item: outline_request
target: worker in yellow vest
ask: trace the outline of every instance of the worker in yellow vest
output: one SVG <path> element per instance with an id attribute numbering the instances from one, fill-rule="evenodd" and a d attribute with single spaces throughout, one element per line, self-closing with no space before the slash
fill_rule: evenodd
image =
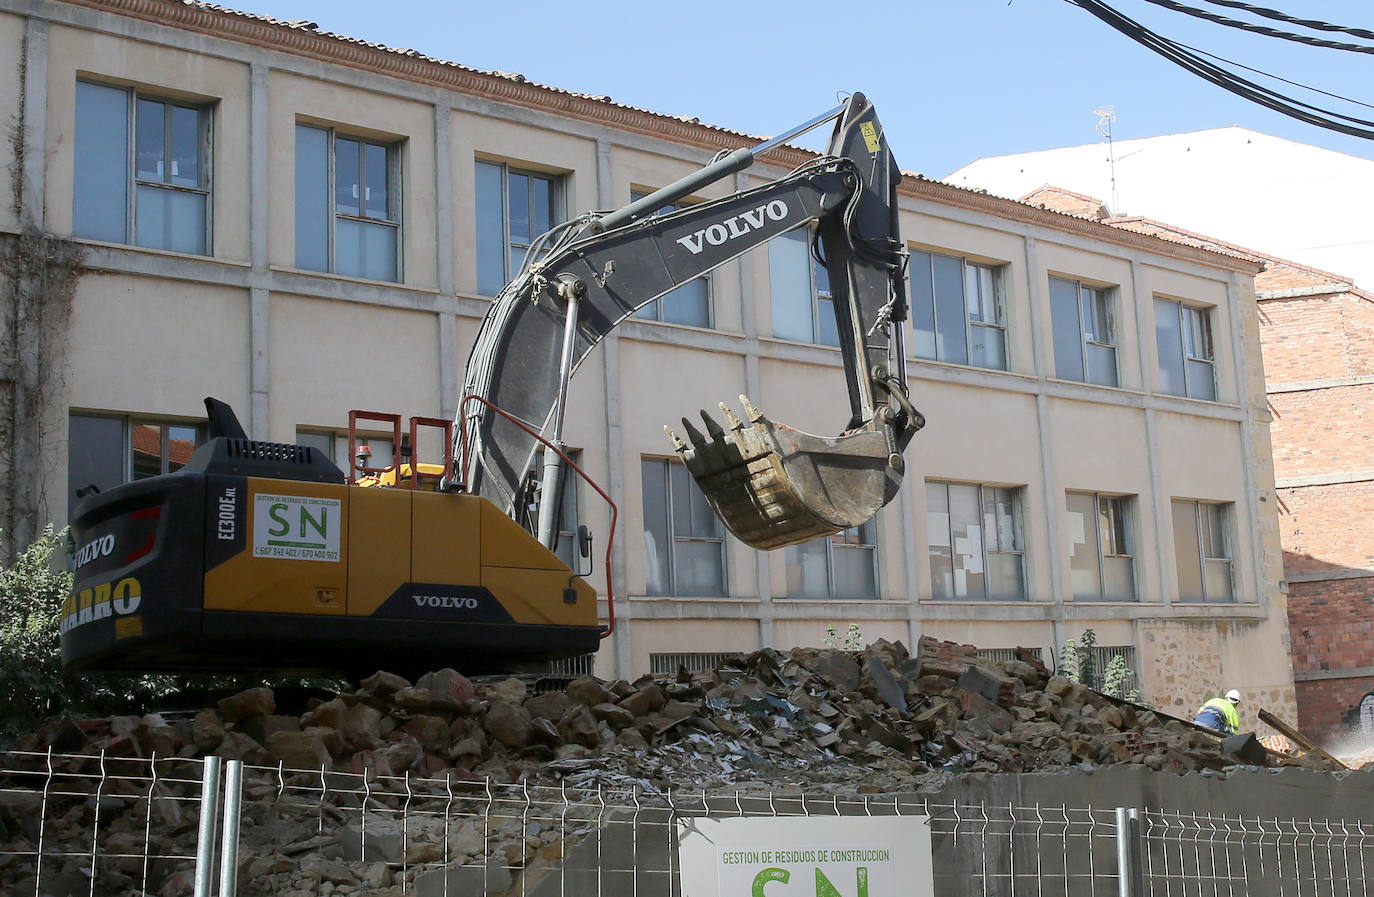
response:
<path id="1" fill-rule="evenodd" d="M 1232 735 L 1238 733 L 1240 722 L 1238 708 L 1241 700 L 1240 691 L 1233 689 L 1227 692 L 1224 698 L 1212 698 L 1202 705 L 1194 721 L 1196 724 L 1225 735 Z"/>

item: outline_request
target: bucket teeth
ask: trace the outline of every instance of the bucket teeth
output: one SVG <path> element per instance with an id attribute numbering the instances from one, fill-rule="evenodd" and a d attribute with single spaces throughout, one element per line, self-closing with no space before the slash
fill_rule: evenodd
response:
<path id="1" fill-rule="evenodd" d="M 743 428 L 744 424 L 723 401 L 719 406 L 730 429 L 737 431 Z"/>
<path id="2" fill-rule="evenodd" d="M 681 420 L 684 428 L 691 442 L 695 446 L 700 447 L 706 445 L 706 439 L 685 416 Z"/>
<path id="3" fill-rule="evenodd" d="M 741 394 L 739 398 L 746 413 L 751 423 L 757 423 L 764 418 L 762 413 L 757 409 L 746 395 Z"/>
<path id="4" fill-rule="evenodd" d="M 665 425 L 664 429 L 674 448 L 679 454 L 687 450 L 688 446 L 670 427 Z"/>
<path id="5" fill-rule="evenodd" d="M 714 441 L 719 442 L 724 441 L 724 432 L 720 425 L 703 409 L 699 412 L 701 417 L 708 432 Z"/>

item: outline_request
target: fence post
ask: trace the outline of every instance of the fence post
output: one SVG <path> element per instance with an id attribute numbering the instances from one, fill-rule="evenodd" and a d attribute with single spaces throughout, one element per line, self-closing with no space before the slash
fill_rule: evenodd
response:
<path id="1" fill-rule="evenodd" d="M 203 763 L 199 826 L 194 882 L 194 897 L 210 897 L 214 863 L 214 846 L 216 838 L 218 814 L 218 798 L 221 758 L 213 755 L 205 757 Z"/>
<path id="2" fill-rule="evenodd" d="M 221 852 L 219 897 L 236 897 L 239 836 L 241 811 L 243 764 L 241 760 L 229 760 L 226 765 L 224 816 L 224 825 Z"/>
<path id="3" fill-rule="evenodd" d="M 1143 897 L 1144 893 L 1142 838 L 1139 811 L 1135 808 L 1117 807 L 1116 812 L 1116 836 L 1118 879 L 1118 897 Z"/>

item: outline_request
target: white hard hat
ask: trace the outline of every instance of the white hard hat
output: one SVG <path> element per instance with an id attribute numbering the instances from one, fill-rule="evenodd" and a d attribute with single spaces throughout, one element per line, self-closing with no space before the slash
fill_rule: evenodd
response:
<path id="1" fill-rule="evenodd" d="M 1237 704 L 1241 703 L 1241 696 L 1239 691 L 1235 689 L 1231 689 L 1225 694 L 1225 698 L 1231 702 Z"/>

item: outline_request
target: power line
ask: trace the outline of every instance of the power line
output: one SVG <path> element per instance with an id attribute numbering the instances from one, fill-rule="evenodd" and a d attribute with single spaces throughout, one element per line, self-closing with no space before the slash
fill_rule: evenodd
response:
<path id="1" fill-rule="evenodd" d="M 1257 24 L 1241 21 L 1193 7 L 1171 0 L 1145 0 L 1150 3 L 1177 12 L 1203 19 L 1214 23 L 1271 37 L 1323 48 L 1362 53 L 1374 54 L 1374 46 L 1361 45 L 1298 34 Z"/>
<path id="2" fill-rule="evenodd" d="M 1374 122 L 1335 112 L 1289 97 L 1239 76 L 1206 60 L 1197 52 L 1151 31 L 1100 0 L 1066 0 L 1091 14 L 1121 33 L 1186 70 L 1230 92 L 1280 113 L 1315 126 L 1366 139 L 1374 139 Z"/>
<path id="3" fill-rule="evenodd" d="M 1238 0 L 1203 0 L 1215 5 L 1242 10 L 1267 18 L 1320 31 L 1348 33 L 1353 36 L 1374 40 L 1374 31 L 1362 28 L 1338 25 L 1319 20 L 1301 19 L 1273 9 L 1257 6 Z"/>

